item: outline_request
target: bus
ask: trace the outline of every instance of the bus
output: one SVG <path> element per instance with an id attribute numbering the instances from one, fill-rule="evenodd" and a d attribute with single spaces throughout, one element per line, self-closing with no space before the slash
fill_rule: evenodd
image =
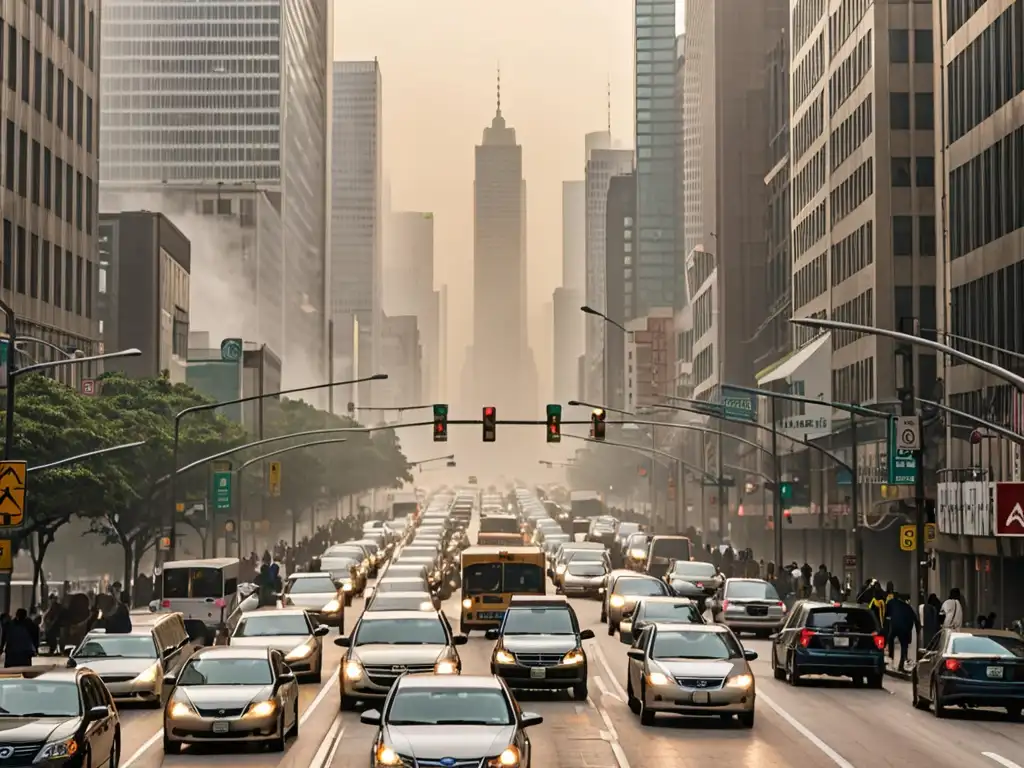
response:
<path id="1" fill-rule="evenodd" d="M 483 546 L 521 546 L 524 542 L 522 529 L 517 516 L 508 514 L 496 514 L 481 518 L 479 525 L 479 531 L 477 535 L 477 544 Z"/>
<path id="2" fill-rule="evenodd" d="M 239 560 L 235 558 L 204 559 L 171 561 L 163 564 L 161 574 L 159 611 L 180 612 L 188 626 L 190 622 L 200 622 L 206 627 L 208 639 L 212 637 L 218 627 L 227 618 L 238 601 L 239 579 Z"/>
<path id="3" fill-rule="evenodd" d="M 393 492 L 389 498 L 389 507 L 387 515 L 387 520 L 392 520 L 409 517 L 413 524 L 418 522 L 421 509 L 419 498 L 415 492 Z"/>
<path id="4" fill-rule="evenodd" d="M 491 546 L 475 546 L 462 551 L 462 568 L 461 630 L 467 635 L 474 629 L 484 630 L 499 627 L 514 594 L 537 595 L 546 595 L 546 556 L 539 547 L 524 546 L 495 547 Z"/>

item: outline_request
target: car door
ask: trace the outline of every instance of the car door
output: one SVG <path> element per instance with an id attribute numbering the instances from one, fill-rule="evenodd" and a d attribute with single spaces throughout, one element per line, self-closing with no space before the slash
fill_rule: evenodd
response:
<path id="1" fill-rule="evenodd" d="M 291 727 L 294 709 L 293 703 L 298 697 L 298 686 L 295 680 L 291 682 L 279 683 L 280 696 L 285 710 L 285 728 Z M 270 653 L 271 664 L 276 680 L 290 671 L 282 653 L 273 649 Z"/>
<path id="2" fill-rule="evenodd" d="M 90 746 L 94 764 L 98 764 L 107 759 L 113 745 L 115 711 L 107 696 L 102 682 L 94 675 L 84 675 L 81 680 L 81 690 L 86 713 L 94 707 L 105 706 L 109 709 L 106 717 L 95 720 L 89 720 L 86 726 L 86 740 Z"/>
<path id="3" fill-rule="evenodd" d="M 948 634 L 947 630 L 942 629 L 936 634 L 918 659 L 916 672 L 918 681 L 923 693 L 927 696 L 931 678 L 934 672 L 937 660 L 941 655 L 941 649 L 945 647 L 946 638 Z"/>
<path id="4" fill-rule="evenodd" d="M 786 621 L 780 629 L 773 640 L 773 654 L 777 668 L 786 668 L 788 652 L 797 631 L 802 626 L 804 610 L 802 605 L 798 604 L 790 613 Z"/>
<path id="5" fill-rule="evenodd" d="M 627 657 L 627 677 L 629 685 L 626 687 L 631 687 L 635 695 L 639 691 L 644 672 L 644 662 Z M 638 649 L 645 650 L 647 647 L 654 630 L 654 627 L 646 627 L 640 634 L 635 636 L 631 649 Z"/>

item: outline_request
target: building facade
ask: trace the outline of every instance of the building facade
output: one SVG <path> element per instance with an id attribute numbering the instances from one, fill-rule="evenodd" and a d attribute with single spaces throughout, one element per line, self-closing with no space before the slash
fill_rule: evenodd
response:
<path id="1" fill-rule="evenodd" d="M 586 181 L 562 181 L 562 285 L 554 290 L 552 300 L 553 346 L 553 391 L 555 402 L 564 403 L 571 399 L 580 399 L 585 396 L 577 388 L 577 359 L 585 350 L 584 326 L 586 318 L 580 310 L 586 299 Z"/>
<path id="2" fill-rule="evenodd" d="M 625 394 L 624 408 L 631 411 L 641 406 L 658 404 L 674 392 L 676 363 L 675 358 L 675 310 L 671 308 L 654 308 L 649 314 L 632 320 L 625 325 L 630 336 L 624 343 L 623 389 Z"/>
<path id="3" fill-rule="evenodd" d="M 0 151 L 4 176 L 0 189 L 2 221 L 3 268 L 0 295 L 17 315 L 18 350 L 26 362 L 59 358 L 71 350 L 97 353 L 99 316 L 96 305 L 98 248 L 99 34 L 99 1 L 91 0 L 73 5 L 12 2 L 0 4 L 0 36 L 5 44 L 0 61 Z M 95 367 L 87 364 L 59 369 L 54 376 L 70 384 L 95 373 Z"/>
<path id="4" fill-rule="evenodd" d="M 375 395 L 375 400 L 385 407 L 397 407 L 421 404 L 423 384 L 422 377 L 422 363 L 423 351 L 418 325 L 418 319 L 415 315 L 393 316 L 385 315 L 382 330 L 381 367 L 388 372 L 389 377 L 386 382 L 378 382 L 379 391 Z"/>
<path id="5" fill-rule="evenodd" d="M 613 318 L 632 318 L 637 285 L 634 248 L 636 240 L 637 181 L 635 173 L 611 177 L 608 188 L 605 233 L 606 314 Z M 600 402 L 617 409 L 629 409 L 624 384 L 626 380 L 626 335 L 614 327 L 605 334 L 604 351 L 604 397 Z"/>
<path id="6" fill-rule="evenodd" d="M 379 62 L 375 61 L 335 62 L 332 81 L 331 236 L 331 316 L 337 326 L 350 326 L 352 315 L 358 319 L 360 338 L 358 368 L 364 372 L 370 371 L 377 363 L 374 353 L 380 339 L 383 310 L 382 260 L 383 204 L 382 131 L 382 80 Z M 353 349 L 346 334 L 335 336 L 335 372 L 342 378 L 348 378 L 353 368 Z M 360 387 L 360 405 L 371 405 L 374 387 Z"/>

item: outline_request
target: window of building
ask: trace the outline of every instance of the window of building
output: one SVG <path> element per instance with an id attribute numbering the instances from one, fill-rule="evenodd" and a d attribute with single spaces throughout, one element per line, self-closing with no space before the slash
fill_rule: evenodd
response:
<path id="1" fill-rule="evenodd" d="M 63 285 L 62 278 L 62 272 L 63 258 L 62 249 L 58 246 L 54 244 L 53 255 L 53 302 L 55 307 L 62 308 Z"/>
<path id="2" fill-rule="evenodd" d="M 74 170 L 70 163 L 65 163 L 65 221 L 69 223 L 73 223 L 74 203 Z"/>
<path id="3" fill-rule="evenodd" d="M 54 177 L 55 186 L 54 195 L 54 212 L 57 217 L 61 218 L 63 214 L 63 207 L 64 165 L 63 160 L 58 156 L 56 159 L 56 165 Z"/>
<path id="4" fill-rule="evenodd" d="M 912 183 L 911 166 L 911 159 L 908 157 L 893 157 L 891 160 L 891 174 L 892 178 L 891 182 L 893 187 L 910 187 Z"/>
<path id="5" fill-rule="evenodd" d="M 16 91 L 17 86 L 18 38 L 17 28 L 12 25 L 8 25 L 7 52 L 7 85 L 11 91 Z"/>
<path id="6" fill-rule="evenodd" d="M 30 103 L 30 94 L 31 72 L 30 68 L 31 54 L 31 46 L 28 38 L 23 36 L 21 39 L 21 56 L 20 60 L 21 66 L 21 86 L 20 93 L 22 101 L 27 104 Z"/>
<path id="7" fill-rule="evenodd" d="M 42 251 L 40 255 L 41 273 L 41 300 L 47 303 L 50 302 L 51 287 L 50 283 L 51 277 L 51 243 L 44 239 L 42 245 Z"/>
<path id="8" fill-rule="evenodd" d="M 74 98 L 75 88 L 69 76 L 67 81 L 66 96 L 66 111 L 65 132 L 69 138 L 74 138 Z"/>
<path id="9" fill-rule="evenodd" d="M 85 183 L 85 225 L 86 233 L 91 235 L 93 230 L 93 216 L 94 194 L 93 190 L 94 186 L 92 179 L 87 177 Z"/>
<path id="10" fill-rule="evenodd" d="M 934 96 L 932 92 L 920 92 L 914 94 L 914 126 L 916 130 L 934 130 Z"/>
<path id="11" fill-rule="evenodd" d="M 78 145 L 82 147 L 84 136 L 84 93 L 81 87 L 77 87 L 77 94 L 76 130 L 75 137 Z"/>
<path id="12" fill-rule="evenodd" d="M 84 189 L 83 175 L 79 171 L 76 175 L 75 198 L 75 223 L 76 227 L 79 231 L 83 231 Z"/>
<path id="13" fill-rule="evenodd" d="M 82 256 L 78 256 L 76 262 L 75 283 L 74 287 L 75 291 L 75 313 L 79 315 L 83 315 L 83 282 L 84 276 L 83 265 L 84 261 Z"/>
<path id="14" fill-rule="evenodd" d="M 935 174 L 934 157 L 930 156 L 920 156 L 915 158 L 915 185 L 919 187 L 934 187 L 935 183 Z"/>
<path id="15" fill-rule="evenodd" d="M 50 148 L 44 148 L 43 157 L 42 179 L 43 187 L 43 205 L 46 210 L 51 210 L 52 192 L 52 154 Z"/>
<path id="16" fill-rule="evenodd" d="M 15 191 L 15 185 L 16 149 L 15 138 L 16 134 L 15 125 L 13 121 L 9 119 L 6 122 L 5 140 L 4 147 L 5 152 L 4 159 L 4 165 L 5 185 L 8 190 Z"/>
<path id="17" fill-rule="evenodd" d="M 28 179 L 29 149 L 28 134 L 24 131 L 19 131 L 18 182 L 18 194 L 26 198 L 28 197 Z"/>
<path id="18" fill-rule="evenodd" d="M 909 216 L 892 216 L 892 226 L 893 256 L 911 256 L 913 253 L 913 217 Z"/>
<path id="19" fill-rule="evenodd" d="M 64 273 L 65 287 L 65 298 L 64 305 L 66 310 L 70 312 L 74 311 L 74 255 L 69 251 L 65 251 Z"/>
<path id="20" fill-rule="evenodd" d="M 909 92 L 890 92 L 890 128 L 896 130 L 906 130 L 911 128 Z"/>
<path id="21" fill-rule="evenodd" d="M 43 79 L 43 67 L 42 54 L 37 48 L 34 52 L 34 57 L 33 78 L 34 82 L 33 97 L 33 106 L 37 113 L 42 113 Z"/>
<path id="22" fill-rule="evenodd" d="M 180 307 L 175 306 L 174 311 L 172 345 L 172 354 L 179 357 L 183 358 L 187 357 L 188 343 L 188 334 L 189 326 L 187 313 Z"/>
<path id="23" fill-rule="evenodd" d="M 897 327 L 901 327 L 901 321 L 908 319 L 917 317 L 914 307 L 914 288 L 907 286 L 896 286 L 894 300 L 894 316 L 897 323 Z"/>
<path id="24" fill-rule="evenodd" d="M 88 62 L 88 66 L 90 70 L 94 70 L 94 57 L 97 44 L 95 29 L 95 18 L 94 11 L 90 10 L 88 16 L 88 33 L 89 39 Z"/>
<path id="25" fill-rule="evenodd" d="M 45 114 L 47 119 L 53 121 L 54 80 L 54 65 L 52 59 L 47 59 L 45 81 Z"/>
<path id="26" fill-rule="evenodd" d="M 86 102 L 86 113 L 85 117 L 86 121 L 86 140 L 85 147 L 88 152 L 93 152 L 93 102 L 92 97 L 87 97 Z"/>
<path id="27" fill-rule="evenodd" d="M 936 231 L 936 216 L 920 216 L 918 219 L 918 228 L 919 254 L 922 256 L 933 256 L 937 255 L 936 242 L 937 238 Z"/>
<path id="28" fill-rule="evenodd" d="M 909 29 L 890 29 L 889 34 L 890 61 L 894 63 L 908 63 L 910 59 Z"/>
<path id="29" fill-rule="evenodd" d="M 917 63 L 932 63 L 934 58 L 933 43 L 933 33 L 931 29 L 920 29 L 914 31 L 914 61 Z"/>
<path id="30" fill-rule="evenodd" d="M 65 83 L 63 71 L 58 69 L 56 75 L 57 76 L 56 103 L 56 123 L 59 128 L 63 129 L 64 121 L 64 106 L 65 102 L 64 97 Z"/>
<path id="31" fill-rule="evenodd" d="M 38 298 L 39 290 L 39 277 L 38 268 L 39 246 L 39 238 L 36 234 L 31 234 L 30 248 L 28 256 L 29 282 L 29 296 L 32 298 Z"/>
<path id="32" fill-rule="evenodd" d="M 85 276 L 85 317 L 91 320 L 93 309 L 93 266 L 92 262 L 86 262 L 85 267 L 86 271 Z"/>
<path id="33" fill-rule="evenodd" d="M 22 294 L 26 294 L 26 276 L 27 234 L 24 228 L 19 226 L 16 233 L 15 283 L 15 288 L 18 293 Z"/>
<path id="34" fill-rule="evenodd" d="M 12 280 L 14 245 L 14 227 L 11 221 L 5 218 L 3 221 L 3 249 L 2 260 L 3 258 L 2 270 L 3 288 L 9 291 L 11 288 Z"/>
<path id="35" fill-rule="evenodd" d="M 41 171 L 41 147 L 38 141 L 32 140 L 31 168 L 31 202 L 36 205 L 40 205 Z"/>

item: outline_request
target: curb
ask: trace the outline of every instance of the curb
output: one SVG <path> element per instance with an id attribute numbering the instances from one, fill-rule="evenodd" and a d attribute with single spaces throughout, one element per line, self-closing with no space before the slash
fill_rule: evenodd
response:
<path id="1" fill-rule="evenodd" d="M 884 675 L 906 681 L 910 681 L 912 677 L 912 673 L 908 671 L 900 671 L 894 667 L 889 667 L 887 664 Z"/>

